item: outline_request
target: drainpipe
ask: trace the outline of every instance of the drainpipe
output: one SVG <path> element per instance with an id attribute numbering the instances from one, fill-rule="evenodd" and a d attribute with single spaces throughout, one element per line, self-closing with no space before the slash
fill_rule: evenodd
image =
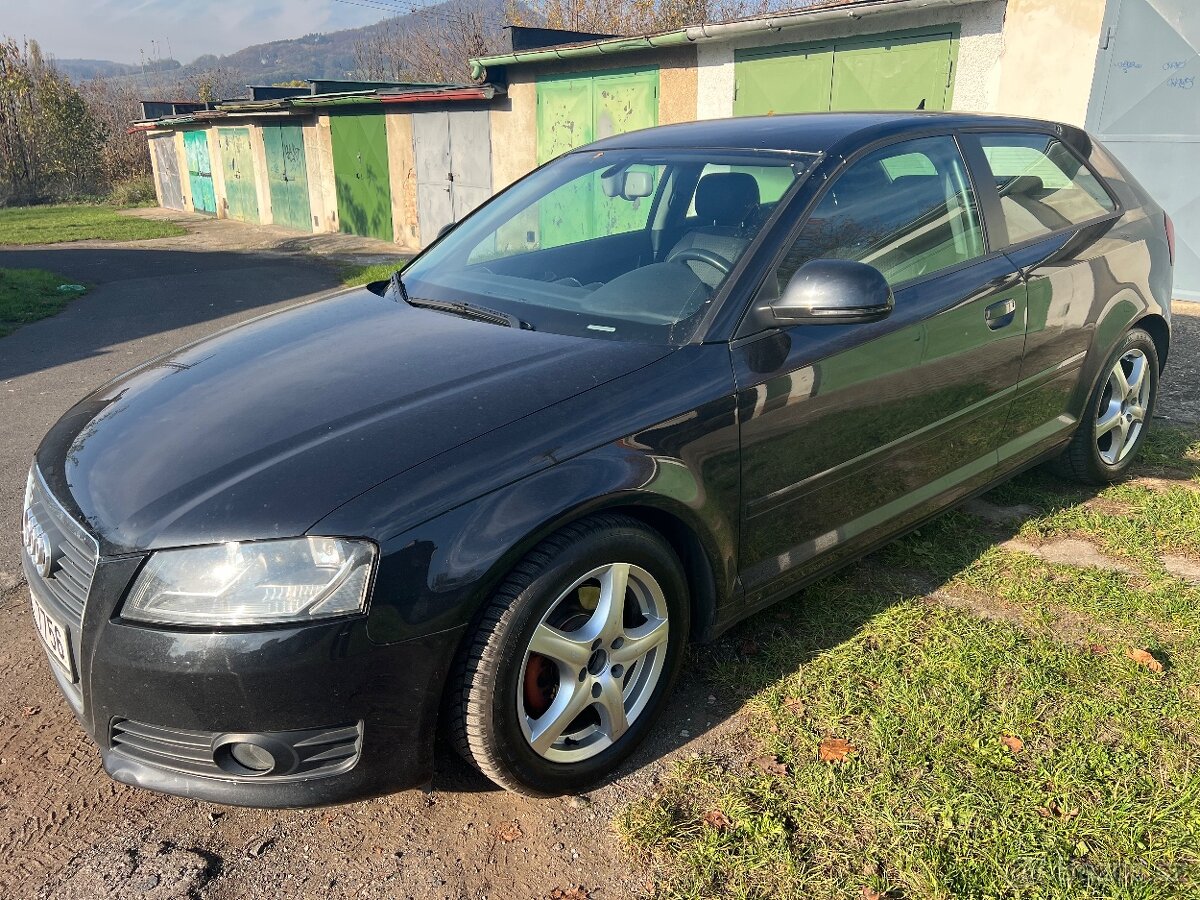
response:
<path id="1" fill-rule="evenodd" d="M 772 32 L 798 25 L 859 18 L 866 15 L 891 11 L 908 11 L 967 5 L 992 0 L 874 0 L 852 5 L 743 19 L 729 22 L 694 25 L 661 33 L 625 38 L 617 38 L 583 44 L 539 49 L 478 58 L 470 60 L 472 80 L 481 83 L 488 80 L 488 68 L 528 63 L 604 56 L 658 48 L 730 39 L 749 34 Z"/>

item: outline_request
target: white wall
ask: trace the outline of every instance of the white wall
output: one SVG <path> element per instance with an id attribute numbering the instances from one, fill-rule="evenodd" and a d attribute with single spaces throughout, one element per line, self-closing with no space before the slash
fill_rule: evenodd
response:
<path id="1" fill-rule="evenodd" d="M 727 118 L 733 114 L 734 84 L 734 51 L 743 49 L 868 35 L 934 25 L 959 24 L 961 28 L 952 104 L 954 110 L 977 111 L 994 110 L 999 88 L 1006 0 L 993 0 L 956 7 L 916 11 L 896 11 L 834 21 L 827 21 L 746 35 L 733 40 L 710 41 L 698 44 L 697 119 Z"/>

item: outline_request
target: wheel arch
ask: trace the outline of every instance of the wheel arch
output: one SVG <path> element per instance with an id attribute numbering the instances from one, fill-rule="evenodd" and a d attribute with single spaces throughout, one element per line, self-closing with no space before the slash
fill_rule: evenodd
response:
<path id="1" fill-rule="evenodd" d="M 1159 369 L 1160 373 L 1165 369 L 1170 345 L 1170 327 L 1165 318 L 1157 313 L 1148 313 L 1134 322 L 1131 327 L 1141 328 L 1149 334 L 1154 342 L 1159 361 Z"/>

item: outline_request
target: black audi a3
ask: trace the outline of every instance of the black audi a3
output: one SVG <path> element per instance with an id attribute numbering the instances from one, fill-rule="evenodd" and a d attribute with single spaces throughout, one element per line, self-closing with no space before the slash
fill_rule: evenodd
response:
<path id="1" fill-rule="evenodd" d="M 1144 440 L 1168 348 L 1173 246 L 1170 220 L 1099 143 L 1074 127 L 1014 118 L 904 113 L 789 116 L 682 124 L 615 136 L 558 157 L 483 205 L 390 280 L 262 317 L 147 363 L 100 388 L 63 416 L 38 449 L 25 496 L 23 567 L 52 673 L 118 781 L 233 805 L 296 806 L 347 801 L 418 785 L 431 779 L 437 729 L 490 780 L 534 797 L 578 791 L 610 775 L 652 728 L 666 703 L 686 648 L 1022 469 L 1048 460 L 1064 474 L 1093 484 L 1121 478 Z"/>

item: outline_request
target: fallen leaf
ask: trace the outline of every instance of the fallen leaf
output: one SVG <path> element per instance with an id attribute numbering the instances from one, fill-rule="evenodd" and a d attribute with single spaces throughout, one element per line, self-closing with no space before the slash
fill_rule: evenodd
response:
<path id="1" fill-rule="evenodd" d="M 758 654 L 759 650 L 759 646 L 756 641 L 747 639 L 741 642 L 738 647 L 738 652 L 744 656 L 753 656 Z"/>
<path id="2" fill-rule="evenodd" d="M 785 702 L 784 707 L 794 715 L 798 717 L 803 716 L 806 710 L 805 704 L 797 698 L 790 698 Z"/>
<path id="3" fill-rule="evenodd" d="M 36 715 L 41 712 L 41 706 L 27 706 L 23 708 L 24 715 L 28 717 Z"/>
<path id="4" fill-rule="evenodd" d="M 821 741 L 818 750 L 819 759 L 823 762 L 841 763 L 852 753 L 856 752 L 857 748 L 844 739 L 838 738 L 827 738 Z"/>
<path id="5" fill-rule="evenodd" d="M 503 826 L 497 833 L 497 838 L 504 843 L 510 843 L 514 842 L 523 836 L 523 832 L 518 822 L 514 821 Z"/>
<path id="6" fill-rule="evenodd" d="M 862 900 L 884 900 L 885 895 L 882 893 L 868 886 L 864 885 L 862 888 L 861 893 Z"/>
<path id="7" fill-rule="evenodd" d="M 783 776 L 788 773 L 788 769 L 787 765 L 779 761 L 777 757 L 768 755 L 754 758 L 753 763 L 756 767 L 769 774 L 777 776 Z"/>
<path id="8" fill-rule="evenodd" d="M 1105 655 L 1107 652 L 1107 648 L 1100 644 L 1093 643 L 1089 647 L 1090 652 L 1094 655 L 1101 656 Z"/>
<path id="9" fill-rule="evenodd" d="M 708 812 L 702 817 L 702 821 L 709 826 L 721 830 L 727 830 L 733 826 L 732 822 L 726 814 L 720 810 L 715 809 Z"/>
<path id="10" fill-rule="evenodd" d="M 589 900 L 591 895 L 589 890 L 585 888 L 581 885 L 564 888 L 554 888 L 547 896 L 549 900 Z"/>
<path id="11" fill-rule="evenodd" d="M 1146 650 L 1137 648 L 1129 647 L 1125 651 L 1126 656 L 1139 665 L 1153 672 L 1160 673 L 1164 670 L 1162 663 Z"/>
<path id="12" fill-rule="evenodd" d="M 1001 743 L 1006 747 L 1014 754 L 1021 752 L 1024 747 L 1024 742 L 1018 737 L 1009 735 L 1001 736 Z"/>

